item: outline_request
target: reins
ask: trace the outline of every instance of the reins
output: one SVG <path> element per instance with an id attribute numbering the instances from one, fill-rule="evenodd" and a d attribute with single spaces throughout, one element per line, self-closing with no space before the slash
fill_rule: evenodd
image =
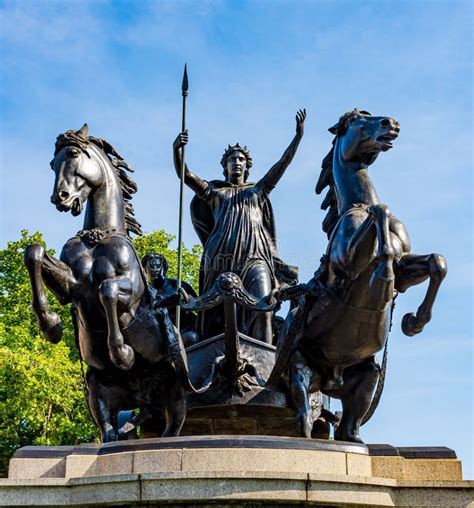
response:
<path id="1" fill-rule="evenodd" d="M 389 335 L 392 328 L 393 322 L 393 317 L 395 306 L 396 305 L 395 301 L 398 296 L 398 291 L 395 291 L 395 295 L 391 303 L 390 318 L 390 322 L 389 327 L 386 338 L 385 343 L 380 374 L 375 392 L 372 398 L 371 403 L 361 422 L 361 426 L 368 422 L 373 415 L 379 404 L 384 387 L 388 358 L 388 347 Z"/>

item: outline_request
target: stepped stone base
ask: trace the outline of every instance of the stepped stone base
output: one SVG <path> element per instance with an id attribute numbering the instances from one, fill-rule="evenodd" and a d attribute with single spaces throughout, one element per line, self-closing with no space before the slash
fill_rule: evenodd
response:
<path id="1" fill-rule="evenodd" d="M 474 506 L 474 482 L 462 481 L 461 465 L 453 451 L 446 448 L 397 448 L 386 445 L 364 445 L 313 439 L 259 436 L 202 436 L 138 440 L 104 444 L 87 444 L 74 447 L 26 447 L 18 450 L 10 463 L 9 479 L 0 481 L 0 506 L 140 506 L 240 506 L 244 507 L 304 505 L 325 506 Z"/>

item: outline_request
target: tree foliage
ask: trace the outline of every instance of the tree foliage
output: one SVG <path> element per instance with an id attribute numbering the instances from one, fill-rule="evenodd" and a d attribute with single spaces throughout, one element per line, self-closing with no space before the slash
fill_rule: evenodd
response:
<path id="1" fill-rule="evenodd" d="M 46 290 L 51 309 L 61 316 L 64 326 L 63 340 L 54 346 L 42 338 L 31 305 L 31 290 L 28 274 L 23 262 L 24 247 L 34 242 L 45 243 L 40 233 L 31 234 L 22 230 L 20 240 L 8 242 L 7 247 L 0 251 L 0 474 L 5 474 L 9 459 L 17 448 L 27 445 L 63 445 L 95 441 L 98 437 L 98 431 L 90 416 L 84 395 L 84 387 L 79 356 L 77 350 L 68 306 L 61 306 L 52 293 Z M 175 237 L 161 230 L 135 238 L 134 243 L 140 256 L 150 252 L 163 253 L 170 265 L 168 276 L 175 277 L 177 270 L 177 253 L 169 246 Z M 195 245 L 191 250 L 183 249 L 183 278 L 197 288 L 201 247 Z M 53 256 L 55 251 L 47 250 Z"/>

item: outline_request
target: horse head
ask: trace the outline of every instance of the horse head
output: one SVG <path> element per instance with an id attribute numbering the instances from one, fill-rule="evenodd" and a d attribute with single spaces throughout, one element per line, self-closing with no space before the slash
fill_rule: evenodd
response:
<path id="1" fill-rule="evenodd" d="M 104 172 L 91 153 L 88 132 L 87 123 L 77 131 L 70 130 L 58 136 L 56 143 L 55 155 L 51 163 L 51 167 L 55 174 L 55 181 L 51 201 L 59 211 L 71 211 L 72 215 L 76 216 L 80 214 L 84 204 L 92 189 L 102 184 L 105 177 Z"/>
<path id="2" fill-rule="evenodd" d="M 392 141 L 397 138 L 400 130 L 398 122 L 391 117 L 373 116 L 365 111 L 356 110 L 343 114 L 335 125 L 328 129 L 335 136 L 331 149 L 322 161 L 322 169 L 315 190 L 318 195 L 327 187 L 328 191 L 321 205 L 322 210 L 329 210 L 323 222 L 323 230 L 330 235 L 342 212 L 346 210 L 356 203 L 365 203 L 369 205 L 379 200 L 365 169 L 375 161 L 380 152 L 389 150 L 392 146 Z"/>
<path id="3" fill-rule="evenodd" d="M 59 135 L 56 141 L 54 157 L 50 165 L 55 174 L 55 181 L 51 201 L 59 211 L 70 211 L 75 217 L 81 213 L 85 201 L 89 199 L 89 207 L 86 213 L 85 226 L 90 227 L 111 226 L 126 230 L 137 234 L 141 234 L 140 224 L 136 221 L 131 203 L 132 196 L 137 190 L 136 184 L 126 173 L 134 171 L 107 141 L 89 135 L 87 123 L 78 131 L 71 130 Z"/>
<path id="4" fill-rule="evenodd" d="M 364 166 L 368 166 L 372 164 L 380 153 L 387 151 L 393 146 L 392 141 L 397 138 L 400 130 L 398 122 L 392 118 L 380 116 L 373 116 L 369 113 L 365 111 L 359 111 L 357 108 L 352 111 L 344 114 L 335 125 L 328 130 L 336 136 L 340 156 L 345 161 L 360 161 Z"/>

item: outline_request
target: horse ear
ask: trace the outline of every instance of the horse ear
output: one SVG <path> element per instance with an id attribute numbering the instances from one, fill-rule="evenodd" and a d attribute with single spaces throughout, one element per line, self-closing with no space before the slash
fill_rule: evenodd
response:
<path id="1" fill-rule="evenodd" d="M 85 124 L 77 131 L 76 132 L 77 135 L 83 138 L 87 138 L 89 134 L 88 126 L 87 123 L 83 123 Z"/>
<path id="2" fill-rule="evenodd" d="M 336 135 L 338 130 L 339 124 L 339 122 L 337 123 L 333 126 L 328 129 L 328 130 L 331 134 Z"/>

